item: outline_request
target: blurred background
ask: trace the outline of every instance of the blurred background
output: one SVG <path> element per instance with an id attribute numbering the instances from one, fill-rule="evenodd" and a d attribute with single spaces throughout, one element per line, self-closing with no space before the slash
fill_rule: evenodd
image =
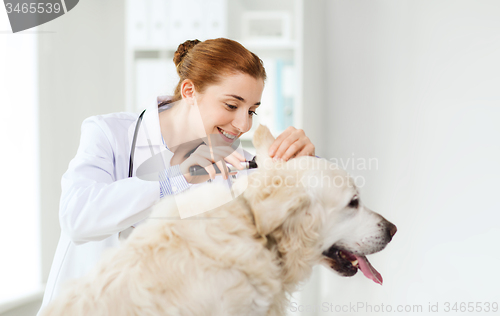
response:
<path id="1" fill-rule="evenodd" d="M 0 315 L 36 315 L 60 234 L 58 215 L 61 177 L 78 148 L 81 122 L 88 116 L 123 111 L 139 113 L 151 96 L 171 94 L 178 80 L 172 58 L 178 44 L 186 40 L 228 37 L 239 41 L 263 60 L 269 77 L 257 118 L 278 133 L 290 125 L 303 129 L 317 147 L 317 155 L 336 161 L 356 178 L 363 203 L 398 226 L 397 235 L 385 250 L 368 258 L 385 279 L 382 287 L 359 274 L 345 279 L 318 265 L 309 281 L 293 296 L 288 315 L 301 315 L 444 314 L 479 314 L 493 314 L 494 302 L 498 309 L 500 276 L 494 271 L 500 264 L 500 203 L 498 198 L 500 171 L 500 2 L 495 0 L 199 0 L 85 0 L 59 19 L 13 35 L 4 9 L 0 10 L 0 104 L 3 115 L 1 128 L 3 183 L 0 195 L 3 224 L 0 230 Z M 251 149 L 250 132 L 243 144 Z"/>

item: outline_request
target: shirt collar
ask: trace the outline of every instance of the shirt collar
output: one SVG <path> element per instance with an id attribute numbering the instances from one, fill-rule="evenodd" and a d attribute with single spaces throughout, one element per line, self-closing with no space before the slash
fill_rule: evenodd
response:
<path id="1" fill-rule="evenodd" d="M 138 132 L 136 142 L 136 147 L 147 146 L 158 146 L 165 147 L 162 138 L 160 125 L 159 121 L 159 117 L 158 106 L 159 97 L 148 101 L 148 105 L 142 119 Z M 133 137 L 137 123 L 136 119 L 136 124 L 132 124 L 131 128 L 129 128 L 129 139 L 133 141 Z"/>

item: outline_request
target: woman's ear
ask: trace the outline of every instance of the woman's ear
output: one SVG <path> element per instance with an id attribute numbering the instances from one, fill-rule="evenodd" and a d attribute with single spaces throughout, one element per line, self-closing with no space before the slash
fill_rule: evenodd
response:
<path id="1" fill-rule="evenodd" d="M 182 98 L 186 101 L 187 104 L 192 105 L 195 103 L 195 87 L 193 82 L 189 79 L 185 79 L 181 84 L 181 94 Z"/>

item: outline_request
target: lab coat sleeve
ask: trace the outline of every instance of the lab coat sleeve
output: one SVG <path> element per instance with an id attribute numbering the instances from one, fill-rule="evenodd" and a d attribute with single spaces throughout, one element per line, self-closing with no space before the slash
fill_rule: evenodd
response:
<path id="1" fill-rule="evenodd" d="M 147 218 L 151 211 L 149 207 L 159 200 L 159 183 L 155 181 L 147 181 L 134 177 L 116 180 L 115 161 L 115 155 L 112 144 L 116 141 L 112 137 L 108 127 L 100 121 L 99 117 L 92 117 L 87 119 L 82 123 L 80 144 L 75 158 L 71 160 L 68 169 L 62 177 L 62 191 L 60 203 L 59 217 L 62 232 L 66 234 L 77 244 L 102 240 L 131 226 Z M 108 128 L 108 133 L 104 132 Z"/>

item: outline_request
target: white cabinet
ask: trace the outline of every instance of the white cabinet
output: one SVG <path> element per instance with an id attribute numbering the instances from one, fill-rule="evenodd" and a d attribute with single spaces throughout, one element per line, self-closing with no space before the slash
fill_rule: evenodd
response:
<path id="1" fill-rule="evenodd" d="M 254 130 L 260 121 L 269 126 L 275 135 L 290 125 L 302 128 L 302 50 L 303 0 L 142 0 L 127 0 L 126 19 L 126 65 L 127 99 L 126 110 L 138 112 L 147 106 L 146 102 L 151 99 L 151 95 L 172 94 L 178 79 L 172 59 L 178 45 L 188 39 L 204 40 L 209 38 L 226 37 L 236 40 L 262 59 L 268 76 L 261 105 L 254 120 Z M 247 140 L 251 139 L 252 131 L 243 136 Z"/>

